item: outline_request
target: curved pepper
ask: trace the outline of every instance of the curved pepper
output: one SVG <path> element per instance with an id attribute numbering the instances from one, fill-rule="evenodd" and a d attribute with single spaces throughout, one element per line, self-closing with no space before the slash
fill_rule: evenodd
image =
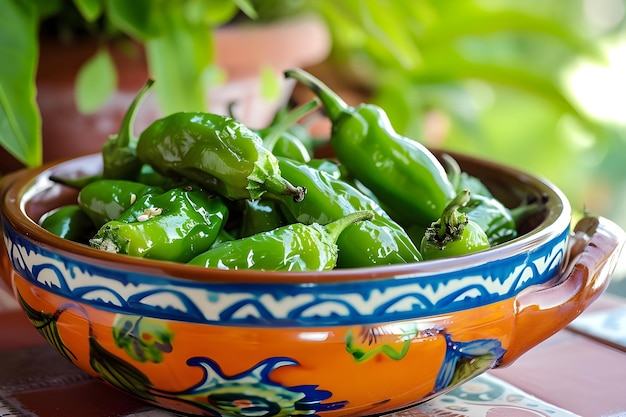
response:
<path id="1" fill-rule="evenodd" d="M 379 205 L 346 182 L 336 178 L 326 172 L 318 170 L 307 165 L 284 158 L 279 158 L 280 168 L 286 178 L 304 185 L 307 189 L 307 198 L 302 202 L 297 204 L 286 198 L 278 198 L 288 215 L 288 219 L 306 224 L 313 223 L 324 224 L 338 219 L 354 211 L 370 210 L 374 213 L 371 221 L 363 222 L 348 226 L 338 239 L 339 250 L 338 267 L 344 268 L 414 262 L 421 260 L 421 255 L 405 231 L 382 210 Z"/>
<path id="2" fill-rule="evenodd" d="M 325 226 L 315 223 L 308 225 L 296 223 L 236 240 L 222 243 L 197 256 L 188 262 L 189 264 L 226 270 L 252 269 L 257 270 L 286 271 L 320 271 L 333 269 L 336 265 L 338 250 L 336 243 L 338 237 L 346 227 L 356 222 L 372 219 L 372 212 L 364 211 L 350 214 Z"/>
<path id="3" fill-rule="evenodd" d="M 469 219 L 467 215 L 459 210 L 470 201 L 470 192 L 467 190 L 463 190 L 446 206 L 440 218 L 427 228 L 420 247 L 422 255 L 425 260 L 438 259 L 447 257 L 464 255 L 486 249 L 490 247 L 488 237 L 478 224 Z"/>
<path id="4" fill-rule="evenodd" d="M 455 191 L 442 165 L 430 151 L 417 141 L 401 136 L 393 130 L 386 114 L 380 107 L 370 104 L 362 104 L 356 107 L 349 106 L 328 87 L 319 80 L 302 70 L 290 70 L 285 72 L 286 76 L 296 79 L 313 91 L 320 99 L 332 124 L 332 129 L 330 141 L 336 156 L 352 175 L 360 181 L 376 195 L 387 212 L 397 221 L 404 225 L 417 222 L 425 226 L 438 219 L 447 203 L 455 196 Z"/>
<path id="5" fill-rule="evenodd" d="M 207 189 L 218 193 L 230 199 L 258 199 L 267 191 L 279 194 L 286 194 L 298 201 L 303 199 L 306 190 L 291 184 L 281 176 L 276 158 L 263 146 L 261 138 L 243 124 L 232 118 L 209 113 L 181 112 L 157 120 L 141 133 L 137 146 L 137 154 L 141 160 L 166 176 L 179 176 L 198 183 Z"/>
<path id="6" fill-rule="evenodd" d="M 94 227 L 90 219 L 81 209 L 78 205 L 73 204 L 56 208 L 42 215 L 39 221 L 40 226 L 60 237 L 76 242 L 85 243 L 90 235 L 94 231 Z"/>
<path id="7" fill-rule="evenodd" d="M 136 179 L 141 169 L 142 164 L 137 155 L 136 151 L 137 139 L 133 133 L 133 122 L 140 103 L 154 83 L 154 80 L 149 79 L 135 97 L 126 113 L 124 117 L 118 134 L 110 136 L 104 144 L 102 149 L 103 165 L 103 178 L 116 179 Z"/>
<path id="8" fill-rule="evenodd" d="M 105 223 L 90 241 L 91 246 L 101 250 L 148 258 L 180 262 L 185 262 L 209 248 L 216 239 L 228 215 L 228 210 L 221 198 L 211 195 L 196 187 L 177 187 L 157 196 L 146 194 L 115 220 Z"/>
<path id="9" fill-rule="evenodd" d="M 164 191 L 159 187 L 148 186 L 134 181 L 106 179 L 101 179 L 90 183 L 83 187 L 79 193 L 77 200 L 78 204 L 85 213 L 92 221 L 96 228 L 99 228 L 107 222 L 118 217 L 133 204 L 137 199 L 145 194 L 152 193 L 160 194 Z"/>

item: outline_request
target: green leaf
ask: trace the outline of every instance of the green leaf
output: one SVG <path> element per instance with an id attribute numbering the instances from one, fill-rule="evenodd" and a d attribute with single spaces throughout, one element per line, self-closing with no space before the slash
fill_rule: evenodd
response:
<path id="1" fill-rule="evenodd" d="M 106 49 L 101 49 L 81 67 L 77 75 L 76 84 L 76 101 L 78 110 L 82 113 L 87 114 L 96 112 L 112 95 L 116 89 L 117 83 L 116 69 L 112 59 L 109 53 Z"/>
<path id="2" fill-rule="evenodd" d="M 108 15 L 115 26 L 131 37 L 141 40 L 150 39 L 161 35 L 166 28 L 166 24 L 164 20 L 164 14 L 168 12 L 165 7 L 169 4 L 160 0 L 108 0 Z M 175 7 L 180 6 L 180 2 L 175 0 L 171 0 L 169 8 L 172 4 Z"/>
<path id="3" fill-rule="evenodd" d="M 18 300 L 28 319 L 35 328 L 45 339 L 49 344 L 53 347 L 63 356 L 70 361 L 77 358 L 64 342 L 59 332 L 57 321 L 60 315 L 63 313 L 64 309 L 59 309 L 53 314 L 46 313 L 40 310 L 35 309 L 28 304 L 18 292 Z"/>
<path id="4" fill-rule="evenodd" d="M 32 3 L 37 9 L 37 13 L 40 20 L 58 14 L 63 7 L 63 0 L 32 0 L 28 3 Z"/>
<path id="5" fill-rule="evenodd" d="M 224 24 L 234 18 L 238 11 L 236 4 L 231 0 L 193 0 L 185 3 L 183 8 L 185 19 L 193 24 L 202 23 L 210 27 L 216 27 Z"/>
<path id="6" fill-rule="evenodd" d="M 170 7 L 164 17 L 167 21 L 167 31 L 160 36 L 146 41 L 146 51 L 150 75 L 156 82 L 155 87 L 160 107 L 163 113 L 168 114 L 181 111 L 204 111 L 208 108 L 206 94 L 208 87 L 205 82 L 207 69 L 213 63 L 214 57 L 213 39 L 211 30 L 204 25 L 190 26 L 182 10 Z"/>
<path id="7" fill-rule="evenodd" d="M 97 18 L 101 16 L 104 8 L 103 0 L 74 0 L 75 5 L 85 20 L 89 22 L 94 22 Z"/>
<path id="8" fill-rule="evenodd" d="M 123 391 L 129 392 L 139 398 L 150 401 L 154 401 L 154 397 L 151 392 L 152 385 L 148 377 L 137 368 L 105 349 L 94 337 L 89 337 L 90 364 L 93 370 L 104 380 L 113 386 Z"/>
<path id="9" fill-rule="evenodd" d="M 258 15 L 253 5 L 250 0 L 232 0 L 243 13 L 247 15 L 250 19 L 257 19 Z"/>
<path id="10" fill-rule="evenodd" d="M 567 46 L 576 53 L 600 60 L 604 59 L 600 46 L 592 40 L 586 38 L 580 33 L 567 27 L 556 20 L 515 10 L 487 11 L 479 9 L 475 10 L 471 8 L 470 10 L 464 9 L 462 13 L 442 15 L 439 24 L 427 28 L 418 40 L 423 47 L 436 48 L 449 47 L 456 39 L 473 35 L 503 34 L 514 32 L 522 33 L 526 35 L 538 35 L 554 39 L 562 45 Z"/>
<path id="11" fill-rule="evenodd" d="M 533 94 L 546 100 L 563 112 L 572 114 L 589 127 L 593 124 L 587 115 L 576 107 L 560 86 L 555 74 L 549 74 L 537 73 L 523 67 L 497 63 L 469 61 L 459 54 L 446 53 L 439 56 L 431 55 L 428 64 L 413 74 L 413 79 L 421 83 L 455 83 L 473 80 L 482 80 L 492 84 L 508 86 Z"/>
<path id="12" fill-rule="evenodd" d="M 35 7 L 30 3 L 17 0 L 8 0 L 2 9 L 3 21 L 0 25 L 0 59 L 3 63 L 0 67 L 0 145 L 21 162 L 30 167 L 40 165 L 42 161 L 41 130 L 41 119 L 35 99 L 35 83 L 36 65 L 38 54 L 37 31 L 37 15 Z"/>

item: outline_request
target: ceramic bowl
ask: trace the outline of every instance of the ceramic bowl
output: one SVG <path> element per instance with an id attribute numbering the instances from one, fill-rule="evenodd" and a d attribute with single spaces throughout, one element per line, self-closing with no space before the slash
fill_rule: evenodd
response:
<path id="1" fill-rule="evenodd" d="M 572 215 L 568 201 L 558 189 L 543 179 L 499 165 L 461 155 L 453 155 L 465 171 L 482 179 L 499 199 L 512 208 L 528 195 L 546 200 L 546 210 L 525 224 L 518 238 L 483 252 L 449 259 L 383 267 L 338 270 L 320 273 L 287 273 L 211 270 L 102 252 L 54 236 L 36 225 L 39 217 L 51 208 L 75 201 L 76 193 L 48 180 L 51 174 L 75 178 L 100 172 L 101 155 L 92 154 L 9 175 L 2 183 L 1 202 L 3 236 L 2 273 L 31 322 L 60 354 L 91 375 L 138 398 L 177 411 L 200 415 L 277 416 L 316 415 L 320 416 L 375 415 L 416 405 L 448 390 L 489 369 L 509 364 L 529 349 L 567 325 L 605 290 L 624 241 L 624 231 L 607 219 L 588 217 L 571 229 Z"/>

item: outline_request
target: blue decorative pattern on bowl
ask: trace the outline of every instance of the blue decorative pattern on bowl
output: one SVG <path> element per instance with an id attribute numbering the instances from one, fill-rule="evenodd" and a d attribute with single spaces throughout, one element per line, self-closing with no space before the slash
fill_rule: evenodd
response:
<path id="1" fill-rule="evenodd" d="M 556 275 L 565 255 L 569 227 L 545 243 L 524 253 L 516 253 L 489 263 L 458 270 L 403 274 L 387 278 L 331 283 L 247 283 L 203 282 L 154 276 L 96 266 L 58 254 L 36 245 L 12 230 L 10 224 L 5 224 L 5 241 L 14 270 L 33 284 L 65 297 L 115 312 L 135 314 L 149 314 L 154 317 L 212 324 L 231 325 L 314 326 L 367 324 L 444 314 L 497 302 L 514 296 L 529 286 L 547 282 Z"/>

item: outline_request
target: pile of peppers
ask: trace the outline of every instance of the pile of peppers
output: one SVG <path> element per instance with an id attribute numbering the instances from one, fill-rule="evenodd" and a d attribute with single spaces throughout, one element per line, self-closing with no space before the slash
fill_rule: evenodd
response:
<path id="1" fill-rule="evenodd" d="M 350 107 L 324 83 L 301 69 L 287 70 L 285 76 L 300 82 L 314 93 L 315 99 L 295 109 L 281 109 L 268 127 L 254 131 L 233 117 L 201 112 L 179 112 L 156 120 L 136 138 L 132 130 L 135 113 L 154 81 L 149 80 L 130 105 L 118 133 L 109 137 L 102 149 L 103 173 L 89 178 L 51 178 L 63 185 L 78 188 L 77 203 L 57 208 L 41 216 L 40 225 L 54 234 L 105 251 L 133 256 L 222 269 L 247 269 L 289 271 L 319 271 L 416 262 L 474 253 L 508 241 L 518 236 L 519 222 L 544 208 L 540 202 L 529 202 L 513 209 L 503 206 L 480 180 L 462 171 L 449 155 L 440 161 L 421 143 L 395 133 L 383 109 L 368 103 Z M 298 121 L 321 106 L 332 124 L 330 138 L 312 140 Z M 316 159 L 315 148 L 325 140 L 329 142 L 337 158 Z"/>

